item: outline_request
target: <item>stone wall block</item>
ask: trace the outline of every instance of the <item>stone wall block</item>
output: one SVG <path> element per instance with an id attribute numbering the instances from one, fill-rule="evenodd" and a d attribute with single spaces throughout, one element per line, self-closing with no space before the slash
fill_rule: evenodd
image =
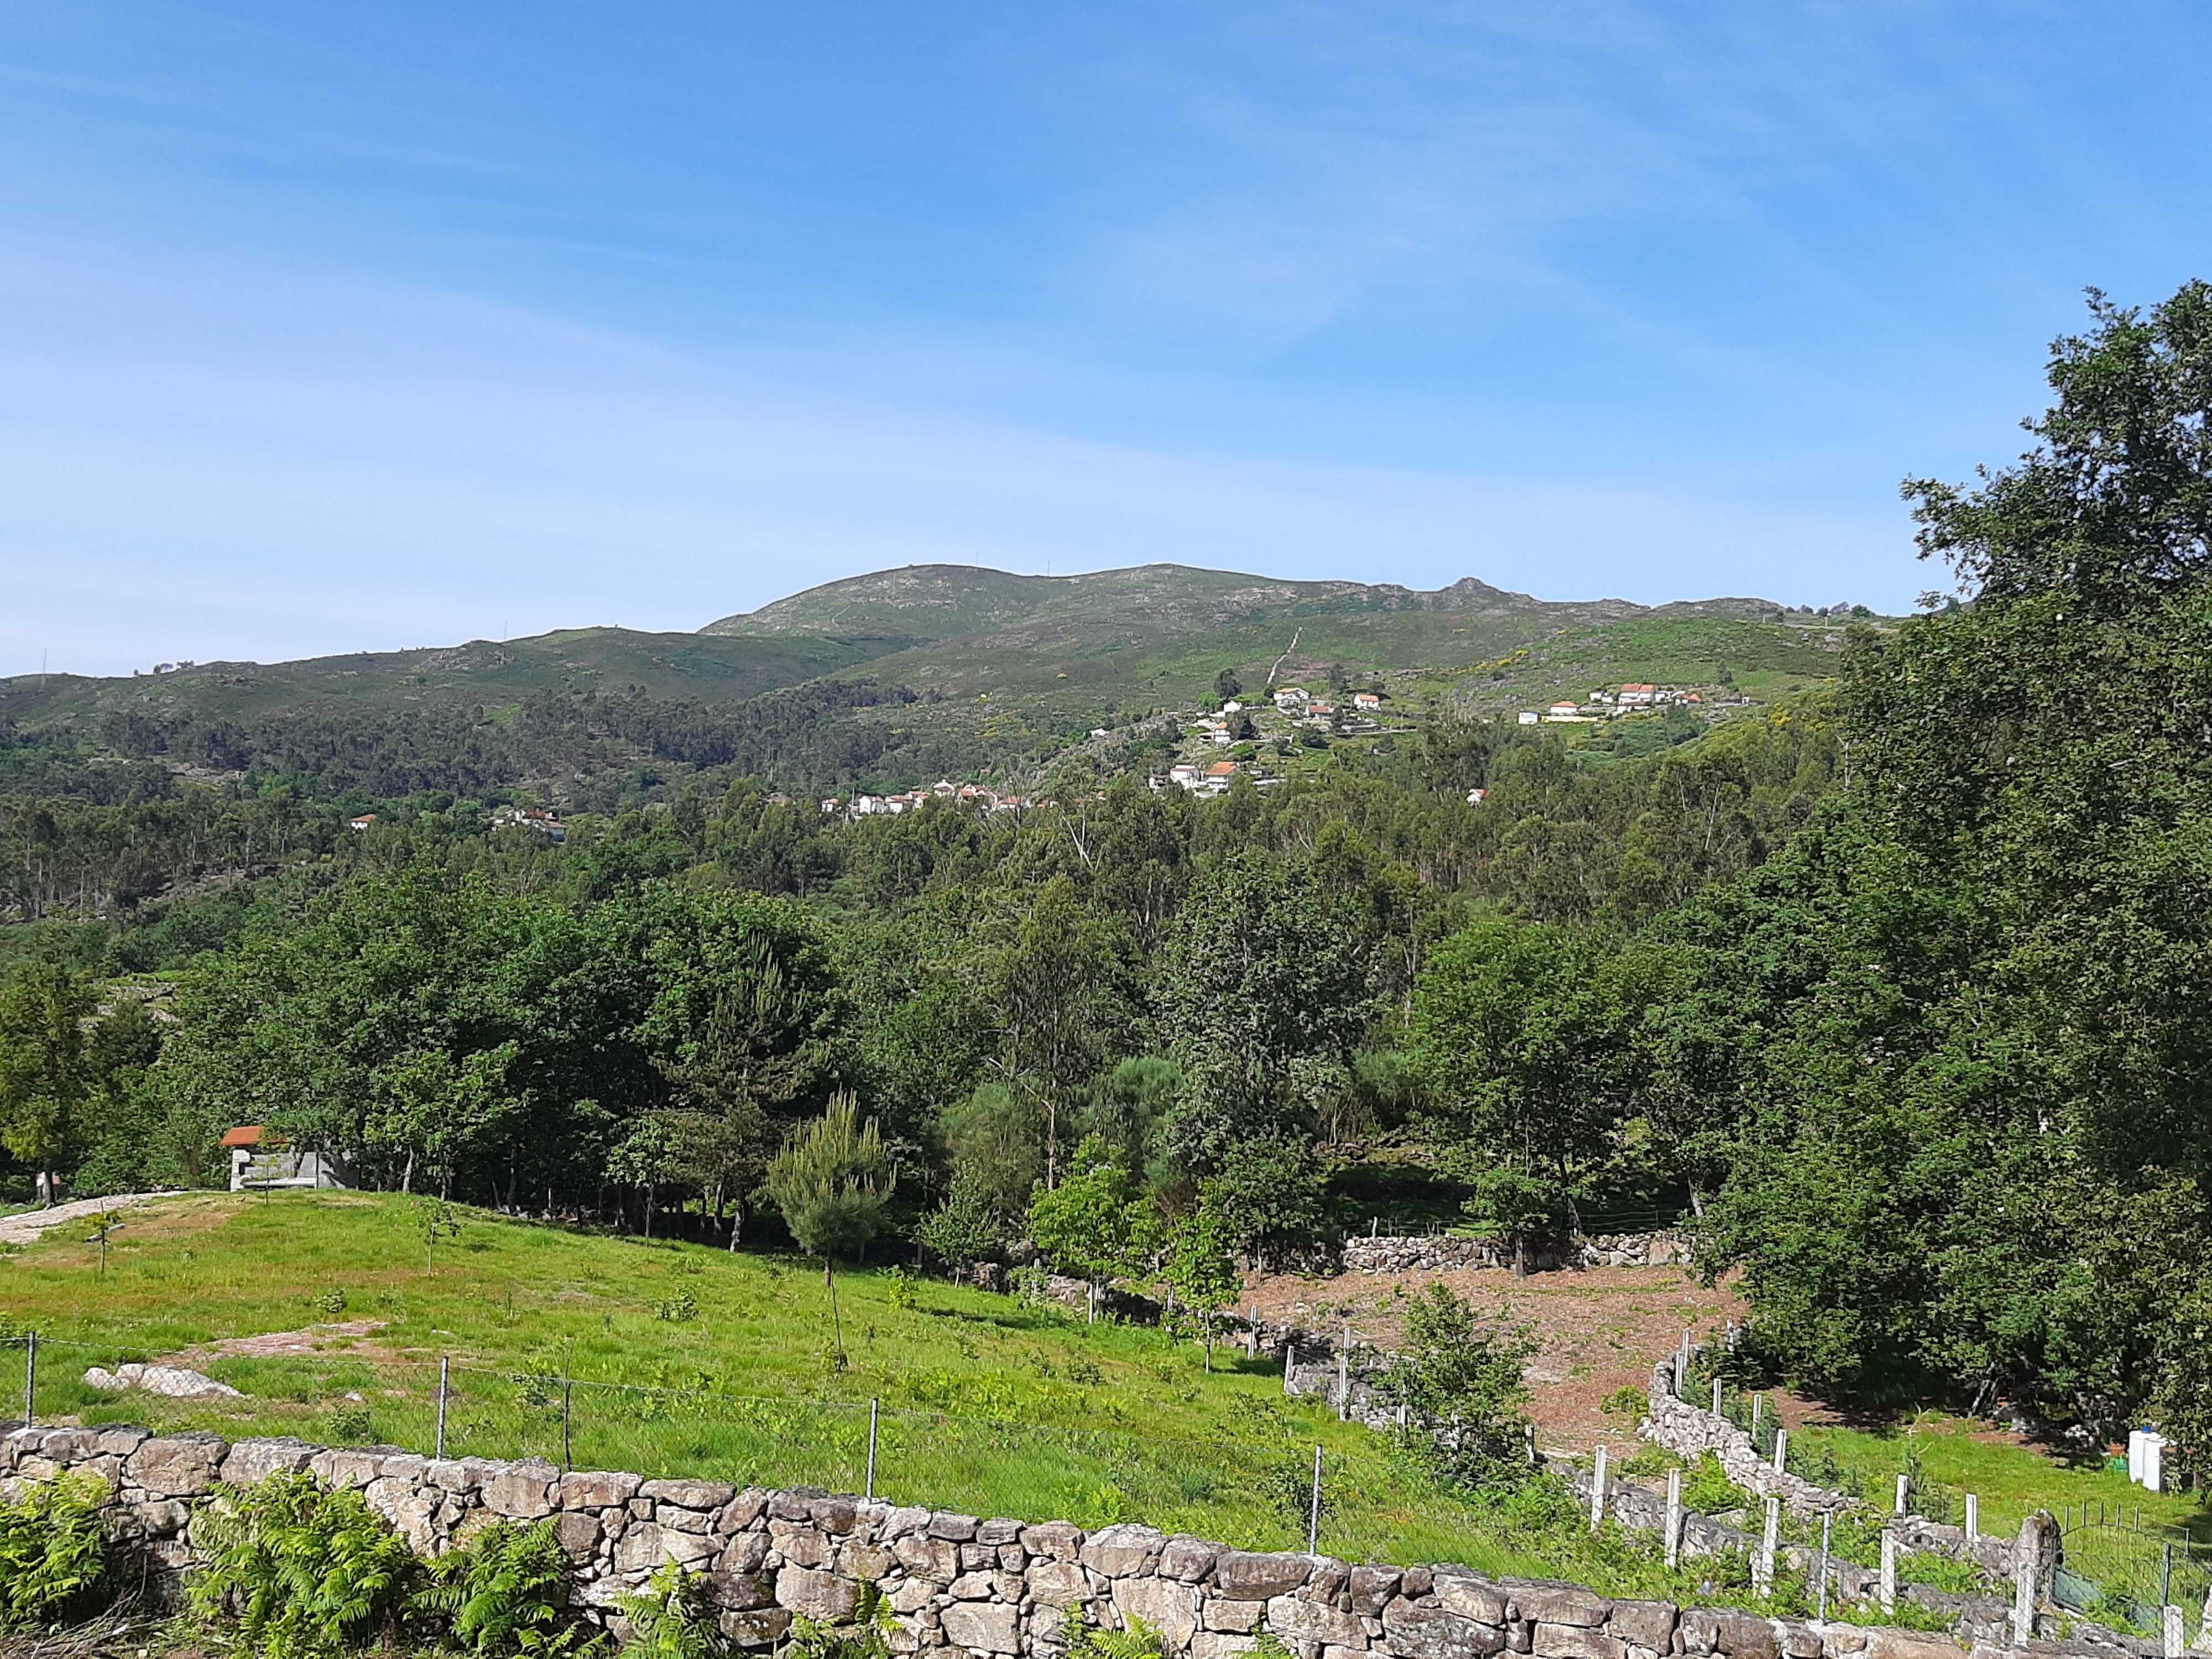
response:
<path id="1" fill-rule="evenodd" d="M 1024 1527 L 1019 1535 L 1020 1543 L 1030 1555 L 1062 1561 L 1073 1561 L 1079 1559 L 1085 1538 L 1083 1530 L 1071 1522 L 1052 1522 Z"/>
<path id="2" fill-rule="evenodd" d="M 823 1623 L 837 1623 L 850 1619 L 858 1608 L 860 1588 L 855 1582 L 804 1566 L 786 1565 L 775 1574 L 775 1599 L 779 1606 Z"/>
<path id="3" fill-rule="evenodd" d="M 1063 1608 L 1086 1599 L 1090 1593 L 1090 1579 L 1085 1569 L 1076 1562 L 1047 1558 L 1030 1563 L 1024 1577 L 1030 1596 L 1040 1604 Z"/>
<path id="4" fill-rule="evenodd" d="M 1513 1616 L 1534 1623 L 1589 1627 L 1603 1626 L 1611 1610 L 1611 1601 L 1583 1587 L 1552 1581 L 1507 1579 L 1501 1582 Z"/>
<path id="5" fill-rule="evenodd" d="M 971 1652 L 1011 1655 L 1021 1652 L 1018 1613 L 1013 1607 L 982 1602 L 961 1602 L 944 1609 L 941 1626 L 949 1643 Z"/>
<path id="6" fill-rule="evenodd" d="M 793 1618 L 791 1612 L 779 1607 L 754 1611 L 725 1612 L 718 1622 L 726 1637 L 741 1647 L 752 1648 L 769 1647 L 781 1641 L 789 1630 Z"/>
<path id="7" fill-rule="evenodd" d="M 892 1546 L 895 1557 L 910 1572 L 942 1584 L 949 1583 L 958 1572 L 957 1546 L 949 1540 L 931 1538 L 919 1532 L 901 1535 Z"/>
<path id="8" fill-rule="evenodd" d="M 1199 1632 L 1193 1639 L 1190 1647 L 1191 1659 L 1232 1659 L 1252 1652 L 1257 1645 L 1257 1638 L 1254 1635 L 1221 1632 L 1210 1630 Z"/>
<path id="9" fill-rule="evenodd" d="M 1188 1534 L 1178 1534 L 1169 1539 L 1163 1548 L 1157 1570 L 1164 1576 L 1186 1583 L 1201 1582 L 1210 1574 L 1216 1560 L 1224 1552 L 1224 1546 Z"/>
<path id="10" fill-rule="evenodd" d="M 1079 1556 L 1084 1565 L 1109 1578 L 1120 1578 L 1146 1572 L 1158 1559 L 1167 1541 L 1164 1534 L 1153 1528 L 1133 1523 L 1124 1523 L 1106 1528 L 1091 1534 L 1083 1546 Z"/>
<path id="11" fill-rule="evenodd" d="M 1432 1570 L 1431 1592 L 1439 1602 L 1454 1612 L 1482 1623 L 1503 1626 L 1508 1622 L 1508 1594 L 1503 1586 L 1464 1569 L 1446 1567 Z"/>
<path id="12" fill-rule="evenodd" d="M 982 1546 L 1002 1547 L 1018 1542 L 1024 1524 L 1015 1519 L 999 1517 L 980 1522 L 975 1540 Z"/>
<path id="13" fill-rule="evenodd" d="M 1242 1600 L 1267 1601 L 1303 1587 L 1313 1572 L 1314 1558 L 1285 1553 L 1266 1553 L 1224 1550 L 1214 1564 L 1214 1583 L 1224 1595 Z"/>
<path id="14" fill-rule="evenodd" d="M 1678 1613 L 1674 1604 L 1653 1601 L 1615 1601 L 1606 1626 L 1609 1633 L 1626 1642 L 1660 1653 L 1670 1651 L 1678 1620 Z"/>
<path id="15" fill-rule="evenodd" d="M 810 1526 L 771 1520 L 767 1533 L 770 1546 L 786 1563 L 817 1569 L 828 1567 L 830 1558 L 830 1546 L 826 1539 Z"/>
<path id="16" fill-rule="evenodd" d="M 221 1478 L 227 1483 L 236 1486 L 248 1485 L 278 1474 L 295 1474 L 307 1468 L 316 1449 L 294 1437 L 240 1440 L 233 1443 L 221 1467 Z"/>
<path id="17" fill-rule="evenodd" d="M 1323 1601 L 1311 1599 L 1302 1593 L 1273 1598 L 1266 1603 L 1267 1628 L 1285 1642 L 1364 1648 L 1367 1645 L 1364 1628 L 1357 1617 Z"/>
<path id="18" fill-rule="evenodd" d="M 1729 1610 L 1696 1609 L 1684 1611 L 1680 1622 L 1685 1651 L 1692 1654 L 1720 1653 L 1733 1656 L 1735 1659 L 1779 1659 L 1779 1645 L 1771 1623 L 1743 1613 Z"/>
<path id="19" fill-rule="evenodd" d="M 1504 1630 L 1457 1614 L 1433 1598 L 1419 1601 L 1400 1599 L 1387 1605 L 1381 1617 L 1386 1638 L 1402 1659 L 1486 1659 L 1507 1646 Z"/>
<path id="20" fill-rule="evenodd" d="M 1623 1642 L 1598 1629 L 1581 1625 L 1564 1625 L 1537 1622 L 1531 1633 L 1531 1652 L 1541 1659 L 1625 1659 Z"/>
<path id="21" fill-rule="evenodd" d="M 933 1538 L 957 1542 L 974 1540 L 979 1523 L 975 1517 L 951 1512 L 933 1512 L 926 1528 L 927 1534 Z"/>
<path id="22" fill-rule="evenodd" d="M 557 1470 L 550 1463 L 534 1462 L 507 1465 L 485 1480 L 481 1489 L 482 1503 L 490 1512 L 518 1520 L 536 1520 L 552 1513 L 558 1505 L 556 1490 L 560 1477 Z"/>
<path id="23" fill-rule="evenodd" d="M 642 1483 L 638 1476 L 620 1472 L 574 1472 L 560 1476 L 556 1490 L 560 1507 L 566 1510 L 589 1510 L 623 1506 L 637 1494 Z"/>
<path id="24" fill-rule="evenodd" d="M 128 1456 L 125 1466 L 128 1480 L 158 1497 L 194 1497 L 204 1494 L 216 1484 L 219 1469 L 229 1449 L 227 1443 L 215 1436 L 182 1436 L 173 1437 L 149 1437 Z"/>
<path id="25" fill-rule="evenodd" d="M 1116 1578 L 1112 1591 L 1113 1603 L 1125 1629 L 1132 1619 L 1140 1619 L 1161 1632 L 1171 1651 L 1187 1647 L 1200 1627 L 1200 1594 L 1188 1584 L 1156 1576 Z"/>
<path id="26" fill-rule="evenodd" d="M 661 1479 L 646 1480 L 639 1486 L 637 1495 L 652 1499 L 657 1504 L 668 1504 L 695 1510 L 708 1511 L 716 1510 L 732 1499 L 736 1489 L 724 1482 L 690 1479 Z"/>

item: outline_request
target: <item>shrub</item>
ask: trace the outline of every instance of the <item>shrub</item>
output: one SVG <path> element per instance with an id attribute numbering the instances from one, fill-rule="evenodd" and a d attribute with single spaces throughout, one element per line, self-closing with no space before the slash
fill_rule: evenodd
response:
<path id="1" fill-rule="evenodd" d="M 1624 1386 L 1607 1395 L 1600 1406 L 1603 1412 L 1632 1419 L 1639 1419 L 1649 1414 L 1649 1395 L 1646 1389 L 1632 1386 Z"/>
<path id="2" fill-rule="evenodd" d="M 501 1521 L 483 1528 L 429 1566 L 429 1582 L 416 1596 L 416 1607 L 450 1622 L 451 1645 L 483 1659 L 513 1659 L 518 1656 L 581 1655 L 592 1650 L 595 1634 L 562 1619 L 568 1561 L 551 1521 L 527 1528 Z"/>
<path id="3" fill-rule="evenodd" d="M 691 1291 L 686 1288 L 673 1297 L 658 1301 L 654 1305 L 655 1317 L 665 1322 L 689 1322 L 696 1318 L 699 1311 L 699 1304 Z"/>
<path id="4" fill-rule="evenodd" d="M 622 1650 L 623 1659 L 718 1659 L 726 1649 L 706 1579 L 671 1559 L 656 1571 L 641 1593 L 618 1598 L 617 1607 L 631 1626 L 632 1633 Z"/>
<path id="5" fill-rule="evenodd" d="M 1164 1659 L 1166 1650 L 1161 1633 L 1141 1619 L 1131 1618 L 1127 1629 L 1117 1631 L 1103 1628 L 1091 1623 L 1080 1602 L 1068 1610 L 1065 1625 L 1066 1659 Z"/>
<path id="6" fill-rule="evenodd" d="M 1717 1455 L 1709 1451 L 1702 1455 L 1691 1469 L 1683 1491 L 1683 1501 L 1686 1508 L 1706 1516 L 1721 1514 L 1747 1506 L 1751 1497 L 1729 1480 Z"/>
<path id="7" fill-rule="evenodd" d="M 218 1488 L 201 1506 L 192 1522 L 193 1538 L 211 1559 L 191 1589 L 192 1606 L 205 1618 L 234 1619 L 247 1647 L 268 1659 L 320 1659 L 395 1625 L 418 1566 L 406 1544 L 353 1488 L 330 1488 L 310 1474 L 279 1474 L 250 1486 Z"/>
<path id="8" fill-rule="evenodd" d="M 106 1576 L 107 1557 L 100 1511 L 106 1493 L 104 1484 L 89 1476 L 71 1476 L 57 1480 L 27 1482 L 20 1498 L 0 1503 L 0 1627 L 18 1628 L 43 1625 L 99 1597 Z"/>
<path id="9" fill-rule="evenodd" d="M 902 1267 L 894 1266 L 888 1269 L 884 1276 L 889 1302 L 895 1308 L 904 1310 L 913 1310 L 918 1306 L 918 1294 L 913 1280 Z"/>
<path id="10" fill-rule="evenodd" d="M 1511 1484 L 1528 1476 L 1525 1364 L 1536 1347 L 1528 1328 L 1484 1322 L 1468 1302 L 1441 1285 L 1432 1285 L 1407 1307 L 1405 1350 L 1379 1382 L 1382 1397 L 1408 1407 L 1413 1421 L 1407 1436 L 1438 1480 L 1464 1490 Z"/>

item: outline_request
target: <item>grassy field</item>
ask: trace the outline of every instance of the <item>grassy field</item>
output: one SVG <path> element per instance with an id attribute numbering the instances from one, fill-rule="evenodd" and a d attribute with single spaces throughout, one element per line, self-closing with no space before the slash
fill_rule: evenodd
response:
<path id="1" fill-rule="evenodd" d="M 685 1244 L 610 1239 L 470 1212 L 459 1241 L 440 1246 L 434 1272 L 404 1201 L 367 1194 L 281 1194 L 266 1199 L 209 1194 L 161 1201 L 116 1231 L 104 1275 L 82 1227 L 66 1229 L 0 1263 L 0 1307 L 15 1329 L 40 1332 L 39 1415 L 429 1447 L 441 1358 L 453 1366 L 447 1447 L 455 1455 L 569 1456 L 575 1465 L 856 1489 L 864 1482 L 869 1401 L 883 1404 L 878 1490 L 902 1501 L 1092 1524 L 1136 1519 L 1256 1547 L 1303 1547 L 1305 1479 L 1316 1443 L 1325 1449 L 1324 1548 L 1375 1559 L 1462 1560 L 1497 1571 L 1553 1571 L 1569 1565 L 1442 1494 L 1378 1437 L 1281 1393 L 1279 1367 L 1219 1352 L 1209 1375 L 1197 1344 L 886 1271 L 848 1270 L 837 1280 L 848 1364 L 836 1364 L 830 1300 L 818 1267 Z M 101 1395 L 80 1381 L 86 1366 L 173 1356 L 244 1391 L 245 1399 L 209 1402 Z M 1648 1565 L 1624 1556 L 1622 1583 Z"/>

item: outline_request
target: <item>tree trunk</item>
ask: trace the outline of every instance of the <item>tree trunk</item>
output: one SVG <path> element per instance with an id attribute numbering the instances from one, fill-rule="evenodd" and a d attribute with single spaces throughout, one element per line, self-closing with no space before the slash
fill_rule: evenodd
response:
<path id="1" fill-rule="evenodd" d="M 656 1192 L 654 1184 L 648 1182 L 645 1188 L 644 1218 L 643 1237 L 647 1239 L 652 1238 L 654 1218 Z"/>
<path id="2" fill-rule="evenodd" d="M 416 1155 L 411 1147 L 408 1153 L 403 1172 L 401 1191 L 403 1194 L 411 1194 L 411 1181 L 416 1164 Z"/>
<path id="3" fill-rule="evenodd" d="M 830 1257 L 824 1255 L 825 1278 L 833 1317 L 833 1329 L 836 1358 L 836 1368 L 841 1371 L 845 1368 L 846 1360 L 842 1335 L 842 1320 L 834 1274 L 834 1265 Z"/>

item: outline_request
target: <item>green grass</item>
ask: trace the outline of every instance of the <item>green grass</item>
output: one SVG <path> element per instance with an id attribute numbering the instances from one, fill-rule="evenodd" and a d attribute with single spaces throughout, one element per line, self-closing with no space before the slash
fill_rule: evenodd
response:
<path id="1" fill-rule="evenodd" d="M 428 1273 L 410 1204 L 390 1194 L 206 1194 L 160 1200 L 116 1230 L 105 1276 L 82 1227 L 68 1227 L 0 1260 L 0 1310 L 10 1334 L 38 1330 L 40 1420 L 120 1423 L 432 1449 L 441 1356 L 452 1363 L 447 1454 L 571 1459 L 574 1466 L 858 1490 L 865 1481 L 869 1401 L 883 1406 L 877 1491 L 897 1502 L 1095 1526 L 1128 1519 L 1259 1548 L 1303 1548 L 1307 1472 L 1316 1443 L 1326 1460 L 1322 1549 L 1355 1559 L 1460 1562 L 1491 1573 L 1570 1577 L 1607 1592 L 1802 1613 L 1806 1587 L 1787 1577 L 1774 1598 L 1753 1598 L 1740 1557 L 1666 1570 L 1654 1535 L 1589 1531 L 1578 1504 L 1543 1484 L 1502 1501 L 1472 1503 L 1438 1487 L 1389 1440 L 1282 1394 L 1279 1366 L 1218 1351 L 1211 1375 L 1195 1342 L 889 1271 L 849 1268 L 837 1277 L 848 1364 L 835 1364 L 827 1288 L 815 1263 L 544 1227 L 472 1211 Z M 86 1366 L 153 1358 L 224 1339 L 304 1329 L 336 1320 L 381 1322 L 360 1338 L 324 1332 L 311 1352 L 287 1357 L 199 1356 L 190 1363 L 245 1393 L 243 1400 L 178 1401 L 96 1392 L 82 1381 Z M 0 1401 L 15 1399 L 23 1348 L 0 1346 Z"/>
<path id="2" fill-rule="evenodd" d="M 0 1264 L 0 1306 L 14 1326 L 40 1331 L 40 1415 L 430 1447 L 440 1357 L 454 1366 L 447 1448 L 455 1455 L 562 1456 L 563 1397 L 574 1465 L 857 1489 L 864 1480 L 868 1401 L 884 1405 L 878 1490 L 902 1501 L 1091 1524 L 1138 1519 L 1260 1547 L 1303 1546 L 1302 1472 L 1323 1445 L 1333 1510 L 1324 1547 L 1376 1559 L 1465 1560 L 1495 1571 L 1546 1571 L 1557 1561 L 1510 1543 L 1370 1433 L 1281 1393 L 1279 1367 L 1220 1352 L 1208 1376 L 1198 1345 L 962 1287 L 849 1268 L 837 1280 L 849 1364 L 836 1367 L 828 1293 L 818 1266 L 678 1243 L 618 1240 L 473 1213 L 429 1273 L 404 1200 L 367 1194 L 280 1194 L 266 1199 L 210 1194 L 164 1201 L 116 1232 L 106 1277 L 76 1228 Z M 174 1401 L 99 1394 L 81 1382 L 86 1366 L 149 1358 L 219 1339 L 297 1329 L 334 1318 L 383 1322 L 362 1344 L 343 1337 L 306 1358 L 210 1358 L 198 1367 L 246 1393 L 243 1401 Z"/>
<path id="3" fill-rule="evenodd" d="M 1928 1411 L 1893 1431 L 1819 1427 L 1791 1433 L 1790 1455 L 1793 1468 L 1805 1470 L 1800 1460 L 1832 1459 L 1879 1509 L 1888 1509 L 1909 1447 L 1917 1453 L 1924 1474 L 1960 1498 L 1970 1492 L 1978 1496 L 1982 1531 L 2011 1535 L 2027 1515 L 2044 1508 L 2057 1514 L 2068 1506 L 2101 1504 L 2134 1515 L 2139 1508 L 2145 1524 L 2179 1525 L 2202 1534 L 2212 1527 L 2200 1493 L 2153 1494 L 2129 1482 L 2124 1469 L 2111 1470 L 2102 1455 L 2073 1461 L 1990 1435 L 1986 1424 Z M 1945 1518 L 1957 1525 L 1962 1517 L 1954 1507 Z"/>

